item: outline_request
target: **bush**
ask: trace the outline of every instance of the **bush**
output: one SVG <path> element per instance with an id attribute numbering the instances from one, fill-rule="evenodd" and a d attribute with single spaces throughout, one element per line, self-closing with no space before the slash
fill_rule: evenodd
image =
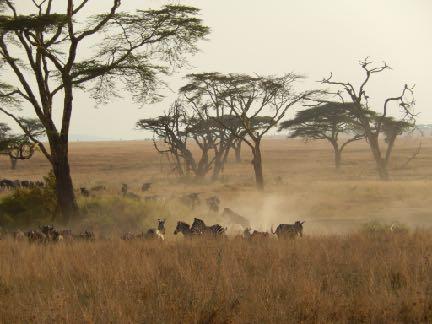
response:
<path id="1" fill-rule="evenodd" d="M 15 190 L 11 195 L 4 198 L 0 203 L 0 227 L 9 228 L 20 228 L 29 226 L 29 225 L 50 223 L 55 217 L 57 207 L 55 192 L 55 178 L 51 172 L 45 179 L 46 186 L 42 188 L 37 187 L 33 188 Z"/>

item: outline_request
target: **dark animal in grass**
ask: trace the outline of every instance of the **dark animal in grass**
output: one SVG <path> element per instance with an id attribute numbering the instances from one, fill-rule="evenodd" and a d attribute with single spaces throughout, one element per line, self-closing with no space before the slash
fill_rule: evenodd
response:
<path id="1" fill-rule="evenodd" d="M 278 239 L 293 239 L 297 237 L 302 237 L 303 235 L 303 225 L 305 222 L 296 221 L 294 224 L 279 224 L 275 231 L 273 231 L 273 225 L 271 230 L 272 234 L 273 234 L 277 235 Z"/>

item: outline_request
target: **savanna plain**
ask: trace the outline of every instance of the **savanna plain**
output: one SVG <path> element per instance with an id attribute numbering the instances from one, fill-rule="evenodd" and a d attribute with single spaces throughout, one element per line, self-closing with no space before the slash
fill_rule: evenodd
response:
<path id="1" fill-rule="evenodd" d="M 93 193 L 89 198 L 77 195 L 82 214 L 71 226 L 74 231 L 90 229 L 96 233 L 96 242 L 60 242 L 56 244 L 32 244 L 7 237 L 0 241 L 0 323 L 60 322 L 95 323 L 310 323 L 339 323 L 432 322 L 432 239 L 431 235 L 432 143 L 431 138 L 401 138 L 396 145 L 390 166 L 391 181 L 379 181 L 367 143 L 353 143 L 344 153 L 342 167 L 336 172 L 332 160 L 332 151 L 327 143 L 268 137 L 263 143 L 263 159 L 266 188 L 262 193 L 255 189 L 250 155 L 247 146 L 243 148 L 241 163 L 236 163 L 231 156 L 219 181 L 174 176 L 165 158 L 156 153 L 151 141 L 72 143 L 70 147 L 71 165 L 75 188 L 105 185 L 106 190 Z M 178 220 L 192 223 L 194 217 L 229 226 L 221 214 L 209 212 L 204 202 L 206 198 L 217 195 L 221 201 L 221 208 L 230 208 L 248 219 L 253 229 L 270 232 L 272 225 L 305 221 L 303 237 L 292 240 L 265 239 L 248 241 L 240 238 L 187 240 L 173 233 Z M 32 160 L 18 162 L 17 170 L 9 170 L 8 159 L 0 160 L 1 178 L 39 180 L 49 172 L 50 166 L 38 153 Z M 126 231 L 140 232 L 155 226 L 157 218 L 166 218 L 167 233 L 164 241 L 122 241 L 119 236 Z M 199 193 L 202 203 L 193 209 L 181 202 L 177 197 L 194 192 Z M 128 183 L 129 190 L 140 196 L 140 200 L 120 196 L 121 183 Z M 421 153 L 407 163 L 421 140 Z M 147 182 L 153 183 L 148 192 L 141 192 L 141 185 Z M 3 191 L 2 197 L 11 194 Z M 149 196 L 159 197 L 145 200 Z"/>

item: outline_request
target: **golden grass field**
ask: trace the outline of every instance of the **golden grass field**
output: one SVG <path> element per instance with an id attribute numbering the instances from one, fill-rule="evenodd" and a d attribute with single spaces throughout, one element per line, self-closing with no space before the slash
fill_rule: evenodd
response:
<path id="1" fill-rule="evenodd" d="M 97 194 L 106 197 L 117 196 L 122 183 L 128 183 L 132 191 L 142 195 L 158 195 L 164 198 L 148 216 L 148 223 L 135 225 L 137 232 L 154 223 L 160 209 L 167 219 L 167 239 L 163 242 L 122 242 L 116 232 L 111 240 L 99 239 L 95 243 L 75 242 L 44 246 L 6 240 L 0 242 L 0 323 L 60 322 L 95 323 L 283 323 L 291 322 L 337 323 L 432 322 L 432 219 L 431 215 L 432 197 L 432 139 L 402 138 L 396 146 L 390 171 L 392 181 L 382 182 L 377 180 L 371 156 L 365 143 L 356 143 L 347 147 L 339 174 L 334 170 L 331 147 L 323 142 L 305 143 L 299 140 L 267 139 L 263 144 L 264 170 L 267 188 L 263 194 L 255 190 L 249 151 L 244 147 L 242 164 L 229 163 L 221 180 L 215 183 L 177 178 L 169 174 L 169 167 L 153 150 L 150 141 L 74 143 L 70 147 L 72 174 L 76 187 L 105 184 L 108 192 Z M 204 205 L 193 211 L 172 202 L 179 194 L 198 191 L 203 198 L 217 194 L 221 199 L 221 207 L 229 207 L 250 219 L 254 229 L 269 230 L 272 224 L 306 221 L 303 238 L 292 241 L 271 240 L 252 242 L 235 239 L 217 241 L 211 240 L 186 240 L 172 234 L 177 220 L 191 221 L 196 216 L 210 222 L 224 222 L 219 216 L 209 216 Z M 17 170 L 10 171 L 7 159 L 0 160 L 1 178 L 18 179 L 39 179 L 49 171 L 48 163 L 39 155 L 30 160 L 19 162 Z M 371 231 L 370 222 L 405 224 L 409 232 Z M 422 152 L 405 168 L 400 167 L 416 148 L 422 140 Z M 155 183 L 149 193 L 139 193 L 142 182 Z M 121 220 L 123 214 L 120 210 L 116 218 Z M 79 198 L 81 204 L 85 204 L 85 198 Z"/>

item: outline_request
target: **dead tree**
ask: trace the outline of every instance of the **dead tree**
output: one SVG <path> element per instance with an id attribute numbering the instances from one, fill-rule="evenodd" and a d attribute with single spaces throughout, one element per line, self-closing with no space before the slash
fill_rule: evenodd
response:
<path id="1" fill-rule="evenodd" d="M 415 104 L 413 96 L 413 86 L 404 85 L 400 95 L 385 99 L 382 110 L 378 112 L 371 109 L 369 102 L 369 97 L 366 91 L 366 87 L 373 76 L 391 68 L 385 63 L 379 65 L 375 65 L 367 58 L 359 62 L 365 76 L 357 90 L 352 83 L 335 81 L 334 82 L 332 74 L 328 77 L 323 79 L 321 83 L 325 85 L 337 86 L 339 88 L 336 95 L 344 101 L 348 97 L 348 102 L 352 103 L 350 110 L 356 121 L 363 131 L 375 162 L 378 175 L 381 180 L 389 180 L 388 165 L 396 138 L 400 133 L 400 127 L 405 128 L 415 124 L 415 116 L 412 111 Z M 390 111 L 389 111 L 391 103 L 397 103 L 401 109 L 403 116 L 401 120 L 395 120 L 389 117 Z M 380 143 L 380 134 L 384 134 L 386 128 L 394 129 L 391 135 L 385 135 L 387 139 L 387 146 L 383 147 Z M 319 102 L 327 103 L 326 99 Z"/>
<path id="2" fill-rule="evenodd" d="M 341 165 L 342 153 L 346 146 L 351 143 L 365 138 L 363 131 L 356 123 L 355 116 L 351 116 L 351 104 L 345 103 L 332 102 L 321 105 L 317 105 L 305 110 L 299 111 L 293 119 L 280 123 L 279 127 L 279 131 L 286 130 L 290 131 L 289 138 L 302 138 L 309 140 L 323 139 L 328 141 L 332 145 L 334 152 L 334 159 L 335 167 L 338 171 Z M 342 140 L 339 135 L 346 135 Z"/>

